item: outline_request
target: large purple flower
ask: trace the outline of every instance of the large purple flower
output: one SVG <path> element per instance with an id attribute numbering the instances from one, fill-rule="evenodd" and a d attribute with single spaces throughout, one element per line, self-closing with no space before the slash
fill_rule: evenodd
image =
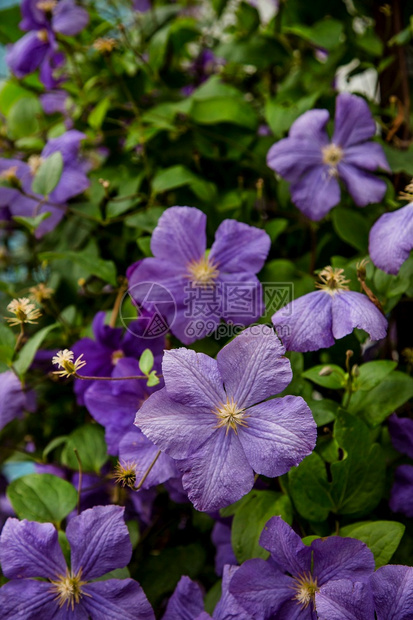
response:
<path id="1" fill-rule="evenodd" d="M 40 77 L 46 88 L 52 88 L 58 85 L 59 81 L 54 78 L 54 70 L 62 65 L 64 61 L 64 55 L 58 51 L 58 46 L 55 35 L 60 34 L 72 36 L 80 32 L 89 23 L 89 16 L 86 10 L 76 5 L 74 0 L 23 0 L 21 7 L 23 18 L 20 24 L 21 29 L 29 32 L 9 48 L 7 59 L 8 65 L 16 77 L 22 78 L 31 73 L 40 67 Z"/>
<path id="2" fill-rule="evenodd" d="M 336 205 L 340 202 L 340 188 L 338 179 L 342 180 L 357 205 L 362 207 L 370 203 L 379 202 L 385 194 L 386 186 L 384 181 L 369 173 L 377 169 L 390 170 L 381 146 L 370 139 L 375 135 L 376 127 L 367 103 L 360 97 L 347 93 L 340 93 L 336 101 L 335 128 L 331 142 L 326 131 L 326 125 L 329 120 L 328 110 L 317 109 L 306 112 L 294 122 L 290 129 L 289 136 L 272 146 L 267 157 L 267 165 L 291 183 L 291 198 L 295 205 L 312 220 L 320 220 Z"/>
<path id="3" fill-rule="evenodd" d="M 89 617 L 93 620 L 111 620 L 118 617 L 127 620 L 154 620 L 154 614 L 140 585 L 133 579 L 93 581 L 114 569 L 126 566 L 130 561 L 132 549 L 127 528 L 123 519 L 123 507 L 113 506 L 95 507 L 85 511 L 70 521 L 66 529 L 66 535 L 71 547 L 71 569 L 68 568 L 58 541 L 58 532 L 52 524 L 8 519 L 0 536 L 0 559 L 4 575 L 11 580 L 0 589 L 0 606 L 3 620 L 33 620 L 37 618 L 63 620 L 83 620 Z"/>
<path id="4" fill-rule="evenodd" d="M 73 129 L 56 138 L 50 139 L 44 148 L 40 156 L 34 155 L 30 157 L 28 163 L 11 159 L 0 159 L 0 176 L 10 180 L 17 179 L 24 193 L 13 187 L 2 187 L 0 199 L 0 207 L 7 207 L 13 216 L 33 217 L 49 211 L 50 216 L 41 223 L 36 230 L 35 237 L 39 237 L 54 229 L 63 217 L 66 209 L 65 204 L 71 198 L 83 192 L 90 185 L 86 173 L 88 169 L 87 163 L 79 157 L 80 144 L 86 135 Z M 32 186 L 33 178 L 43 160 L 56 152 L 61 152 L 63 160 L 63 169 L 61 177 L 57 185 L 49 196 L 50 202 L 44 202 L 44 196 L 37 195 L 32 192 Z"/>
<path id="5" fill-rule="evenodd" d="M 373 593 L 376 614 L 378 620 L 412 620 L 413 606 L 413 567 L 400 565 L 387 565 L 379 568 L 371 577 L 371 585 Z"/>
<path id="6" fill-rule="evenodd" d="M 306 546 L 292 528 L 279 517 L 273 517 L 266 525 L 260 537 L 260 545 L 271 553 L 270 560 L 255 559 L 246 561 L 237 571 L 230 583 L 230 591 L 246 610 L 250 612 L 256 620 L 316 620 L 318 611 L 318 600 L 322 599 L 322 607 L 326 606 L 331 600 L 341 604 L 346 609 L 348 602 L 352 599 L 348 595 L 348 581 L 355 583 L 360 582 L 367 584 L 369 577 L 374 571 L 374 556 L 365 544 L 358 540 L 333 536 L 314 540 L 310 546 Z M 369 596 L 368 587 L 357 593 L 358 598 L 367 598 L 363 602 L 364 608 L 369 609 Z M 352 615 L 342 615 L 335 618 L 352 618 Z M 364 620 L 371 620 L 368 614 Z"/>
<path id="7" fill-rule="evenodd" d="M 303 352 L 314 351 L 332 346 L 336 339 L 340 339 L 349 334 L 356 328 L 365 330 L 372 340 L 378 340 L 385 337 L 387 330 L 387 320 L 374 304 L 363 294 L 349 290 L 342 269 L 334 269 L 327 267 L 319 273 L 320 283 L 316 285 L 320 290 L 305 295 L 291 302 L 273 315 L 272 320 L 276 330 L 287 350 Z"/>
<path id="8" fill-rule="evenodd" d="M 369 253 L 374 264 L 382 270 L 390 274 L 396 275 L 399 271 L 401 266 L 408 258 L 413 247 L 413 202 L 396 211 L 383 214 L 377 221 L 370 230 L 369 243 Z"/>
<path id="9" fill-rule="evenodd" d="M 16 418 L 21 418 L 25 410 L 34 411 L 35 401 L 34 393 L 25 391 L 20 380 L 13 371 L 9 370 L 0 374 L 0 430 L 4 428 L 11 421 Z"/>
<path id="10" fill-rule="evenodd" d="M 284 474 L 313 450 L 316 438 L 316 427 L 309 408 L 301 397 L 289 396 L 268 400 L 273 395 L 280 392 L 290 383 L 292 376 L 289 360 L 283 356 L 285 350 L 273 330 L 266 326 L 261 325 L 248 328 L 222 349 L 215 360 L 204 354 L 183 348 L 165 352 L 162 367 L 166 387 L 150 396 L 137 413 L 135 423 L 151 441 L 177 461 L 177 466 L 184 472 L 183 485 L 196 508 L 205 511 L 212 511 L 234 502 L 250 491 L 254 482 L 254 472 L 272 477 Z"/>
<path id="11" fill-rule="evenodd" d="M 118 364 L 122 361 L 120 368 L 124 365 L 126 371 L 126 365 L 139 359 L 144 350 L 150 348 L 154 356 L 154 369 L 159 371 L 161 358 L 165 344 L 165 339 L 162 335 L 148 339 L 141 336 L 145 326 L 139 320 L 131 323 L 125 333 L 122 328 L 114 328 L 105 324 L 105 313 L 102 311 L 97 313 L 93 320 L 92 326 L 95 339 L 83 338 L 74 344 L 72 348 L 76 359 L 81 353 L 87 365 L 87 376 L 111 376 Z M 76 380 L 74 389 L 79 403 L 84 405 L 84 394 L 95 382 Z M 119 376 L 142 375 L 137 365 L 134 371 L 119 372 Z M 140 381 L 137 388 L 143 400 L 145 392 L 144 388 L 145 384 Z M 116 386 L 99 383 L 99 387 L 114 389 L 116 395 Z M 131 383 L 131 392 L 135 391 L 135 387 Z M 134 406 L 136 411 L 137 401 L 135 400 Z M 100 388 L 96 385 L 97 395 Z"/>
<path id="12" fill-rule="evenodd" d="M 183 576 L 178 583 L 175 590 L 170 599 L 165 613 L 162 620 L 251 620 L 251 616 L 236 600 L 229 591 L 229 586 L 231 579 L 239 568 L 235 566 L 225 565 L 223 570 L 222 589 L 222 595 L 215 608 L 212 617 L 204 610 L 203 596 L 199 585 L 186 576 Z"/>
<path id="13" fill-rule="evenodd" d="M 158 305 L 173 334 L 187 345 L 215 330 L 221 319 L 244 325 L 253 323 L 263 312 L 262 293 L 261 286 L 255 274 L 261 270 L 270 248 L 270 239 L 264 231 L 233 220 L 226 220 L 219 226 L 210 253 L 206 253 L 206 215 L 198 209 L 189 207 L 172 207 L 162 215 L 152 235 L 151 248 L 154 258 L 146 258 L 133 265 L 128 271 L 129 291 L 139 306 L 144 306 L 149 294 L 143 283 L 159 284 Z"/>

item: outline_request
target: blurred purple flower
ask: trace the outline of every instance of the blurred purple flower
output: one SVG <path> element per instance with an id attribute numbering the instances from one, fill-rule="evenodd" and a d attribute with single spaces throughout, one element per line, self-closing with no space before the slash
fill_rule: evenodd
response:
<path id="1" fill-rule="evenodd" d="M 231 527 L 230 523 L 221 521 L 216 522 L 212 530 L 211 539 L 216 548 L 215 565 L 215 572 L 221 577 L 225 564 L 236 565 L 237 561 L 232 547 L 231 538 Z"/>
<path id="2" fill-rule="evenodd" d="M 335 127 L 331 143 L 325 128 L 329 118 L 328 110 L 310 110 L 297 119 L 290 128 L 289 137 L 277 142 L 270 150 L 267 157 L 268 166 L 291 183 L 291 200 L 305 215 L 314 220 L 320 220 L 336 205 L 340 202 L 340 188 L 338 179 L 342 180 L 358 207 L 381 201 L 386 191 L 386 183 L 369 173 L 380 168 L 390 172 L 388 164 L 381 146 L 371 140 L 376 130 L 376 125 L 366 102 L 360 97 L 347 93 L 340 93 L 336 101 Z"/>
<path id="3" fill-rule="evenodd" d="M 55 35 L 60 34 L 71 36 L 79 33 L 89 23 L 89 16 L 86 10 L 76 5 L 74 0 L 22 0 L 21 9 L 23 18 L 20 24 L 21 30 L 30 31 L 8 49 L 7 62 L 11 70 L 17 78 L 22 78 L 31 73 L 40 67 L 40 79 L 48 89 L 53 88 L 59 84 L 59 80 L 54 79 L 54 70 L 62 65 L 64 61 L 64 55 L 58 51 L 58 46 Z"/>
<path id="4" fill-rule="evenodd" d="M 371 583 L 377 620 L 411 620 L 412 616 L 413 602 L 413 567 L 400 565 L 387 565 L 379 568 L 371 577 Z"/>
<path id="5" fill-rule="evenodd" d="M 223 570 L 222 589 L 222 595 L 215 608 L 212 617 L 208 613 L 204 611 L 204 605 L 202 592 L 199 585 L 186 576 L 181 577 L 168 603 L 167 608 L 162 620 L 229 620 L 233 619 L 242 620 L 251 620 L 251 615 L 244 610 L 230 593 L 228 588 L 232 578 L 239 567 L 226 565 Z"/>
<path id="6" fill-rule="evenodd" d="M 391 490 L 391 494 L 389 504 L 392 511 L 402 513 L 409 517 L 413 517 L 413 466 L 405 464 L 396 468 L 394 476 L 394 482 Z M 389 431 L 392 443 L 395 449 L 413 459 L 413 420 L 406 418 L 400 418 L 394 413 L 388 420 Z"/>
<path id="7" fill-rule="evenodd" d="M 22 383 L 13 371 L 9 370 L 0 374 L 0 431 L 10 422 L 14 419 L 22 417 L 25 410 L 34 411 L 35 407 L 35 396 L 33 392 L 24 391 Z"/>
<path id="8" fill-rule="evenodd" d="M 151 395 L 138 412 L 135 423 L 151 441 L 177 461 L 178 468 L 184 472 L 182 483 L 197 510 L 211 511 L 235 502 L 252 489 L 254 482 L 254 472 L 270 477 L 282 475 L 313 451 L 316 438 L 316 427 L 309 408 L 301 397 L 289 396 L 265 401 L 285 389 L 292 377 L 290 362 L 283 355 L 285 351 L 272 329 L 262 325 L 248 328 L 222 349 L 215 360 L 204 354 L 183 348 L 165 352 L 162 365 L 165 388 Z"/>
<path id="9" fill-rule="evenodd" d="M 132 0 L 132 3 L 133 9 L 139 12 L 145 12 L 151 9 L 152 8 L 152 4 L 150 0 Z"/>
<path id="10" fill-rule="evenodd" d="M 87 163 L 79 157 L 80 143 L 86 136 L 82 132 L 71 130 L 58 137 L 49 140 L 45 146 L 40 156 L 34 155 L 30 157 L 28 163 L 11 159 L 0 159 L 0 177 L 7 178 L 16 177 L 24 193 L 13 187 L 1 187 L 0 207 L 7 207 L 13 216 L 33 217 L 48 212 L 52 215 L 40 223 L 34 235 L 39 238 L 54 229 L 64 216 L 66 210 L 65 205 L 69 199 L 83 192 L 90 184 L 86 173 L 88 169 Z M 31 189 L 34 175 L 38 169 L 43 160 L 56 152 L 61 152 L 63 160 L 63 169 L 61 177 L 57 185 L 49 197 L 50 203 L 44 201 L 44 196 L 34 194 Z"/>
<path id="11" fill-rule="evenodd" d="M 312 292 L 292 301 L 273 315 L 272 320 L 278 334 L 287 350 L 303 352 L 314 351 L 334 345 L 335 339 L 339 339 L 351 333 L 356 328 L 365 330 L 372 340 L 379 340 L 385 337 L 387 329 L 387 320 L 365 294 L 349 291 L 342 269 L 335 269 L 327 267 L 318 274 L 321 281 L 317 286 L 320 290 Z"/>
<path id="12" fill-rule="evenodd" d="M 66 535 L 71 547 L 71 569 L 68 568 L 58 541 L 58 532 L 51 523 L 39 523 L 11 518 L 7 520 L 0 538 L 0 559 L 4 575 L 11 580 L 0 589 L 0 605 L 3 620 L 12 620 L 16 618 L 71 618 L 80 620 L 89 617 L 93 620 L 108 620 L 115 617 L 132 620 L 154 620 L 154 614 L 140 585 L 132 579 L 110 579 L 102 581 L 93 580 L 115 569 L 126 566 L 131 559 L 132 547 L 123 516 L 124 509 L 118 506 L 97 506 L 82 513 L 70 521 L 66 529 Z M 40 577 L 45 580 L 32 579 Z"/>
<path id="13" fill-rule="evenodd" d="M 376 222 L 370 230 L 369 243 L 369 253 L 374 264 L 379 268 L 389 274 L 397 275 L 403 263 L 409 258 L 410 252 L 413 248 L 413 202 L 392 213 L 384 213 Z"/>
<path id="14" fill-rule="evenodd" d="M 255 274 L 262 269 L 271 244 L 269 236 L 262 230 L 234 220 L 226 220 L 219 226 L 210 253 L 206 253 L 206 215 L 195 207 L 176 207 L 168 208 L 161 217 L 152 235 L 151 248 L 154 258 L 146 258 L 131 266 L 128 271 L 130 294 L 140 307 L 145 301 L 145 291 L 143 286 L 135 286 L 144 283 L 160 284 L 168 295 L 169 304 L 163 301 L 164 316 L 171 330 L 183 343 L 188 344 L 211 333 L 220 323 L 221 318 L 243 325 L 249 325 L 263 313 L 262 288 Z M 230 300 L 230 288 L 236 298 L 236 289 L 244 295 L 242 304 L 238 298 L 238 306 Z"/>
<path id="15" fill-rule="evenodd" d="M 357 581 L 367 585 L 375 566 L 373 554 L 365 544 L 358 540 L 333 536 L 315 540 L 307 547 L 290 526 L 276 515 L 267 523 L 260 537 L 260 545 L 271 553 L 270 560 L 254 559 L 246 561 L 237 571 L 230 584 L 230 591 L 246 610 L 262 619 L 278 618 L 287 619 L 314 620 L 318 617 L 318 602 L 320 598 L 324 608 L 332 601 L 340 602 L 347 614 L 335 618 L 349 618 L 347 606 L 351 601 L 348 595 L 348 580 L 356 584 L 355 592 L 368 612 L 371 608 L 368 586 L 360 590 Z M 372 615 L 367 613 L 364 620 L 369 620 Z"/>
<path id="16" fill-rule="evenodd" d="M 133 321 L 126 332 L 121 328 L 115 328 L 105 324 L 105 312 L 101 311 L 96 314 L 93 320 L 92 327 L 95 339 L 83 338 L 73 345 L 72 349 L 76 358 L 82 354 L 87 366 L 87 376 L 111 376 L 117 368 L 117 376 L 133 376 L 142 374 L 136 362 L 140 357 L 144 350 L 149 348 L 154 356 L 154 369 L 160 371 L 161 358 L 165 344 L 165 338 L 161 336 L 150 338 L 143 338 L 144 325 L 142 321 Z M 113 392 L 115 397 L 119 391 L 119 383 L 130 392 L 138 394 L 143 399 L 148 392 L 145 388 L 145 382 L 140 381 L 132 382 L 129 387 L 123 382 L 98 382 L 75 380 L 74 388 L 79 404 L 84 404 L 84 394 L 92 385 L 96 385 L 95 395 L 99 395 L 100 389 L 108 395 Z M 136 368 L 130 369 L 125 367 L 132 362 Z M 135 411 L 138 402 L 135 397 L 134 402 Z"/>

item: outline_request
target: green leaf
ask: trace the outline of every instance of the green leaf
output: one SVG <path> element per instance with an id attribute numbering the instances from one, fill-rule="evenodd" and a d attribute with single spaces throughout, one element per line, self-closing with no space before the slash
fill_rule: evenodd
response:
<path id="1" fill-rule="evenodd" d="M 338 236 L 347 243 L 348 243 L 364 254 L 368 253 L 369 224 L 364 215 L 351 209 L 339 207 L 335 207 L 332 212 L 332 218 L 334 229 Z"/>
<path id="2" fill-rule="evenodd" d="M 346 382 L 344 370 L 339 366 L 332 364 L 327 364 L 323 365 L 318 365 L 302 373 L 302 377 L 310 380 L 318 385 L 331 389 L 342 389 Z M 319 374 L 328 372 L 331 374 Z"/>
<path id="3" fill-rule="evenodd" d="M 216 195 L 216 188 L 214 184 L 207 181 L 200 177 L 184 166 L 180 165 L 176 165 L 162 170 L 156 174 L 153 180 L 152 186 L 154 193 L 161 193 L 175 189 L 183 186 L 188 185 L 198 198 L 207 202 L 214 202 Z"/>
<path id="4" fill-rule="evenodd" d="M 4 323 L 0 323 L 0 340 L 1 344 L 0 351 L 0 361 L 8 365 L 11 363 L 14 354 L 14 350 L 16 342 L 16 337 L 11 329 Z"/>
<path id="5" fill-rule="evenodd" d="M 366 544 L 374 554 L 376 569 L 388 563 L 399 545 L 405 530 L 405 526 L 400 523 L 392 521 L 378 521 L 374 522 L 360 522 L 351 524 L 340 529 L 340 536 L 350 537 L 360 540 Z"/>
<path id="6" fill-rule="evenodd" d="M 216 97 L 206 100 L 194 100 L 189 116 L 197 123 L 209 125 L 220 123 L 229 123 L 242 126 L 251 130 L 256 130 L 258 123 L 258 118 L 252 106 L 242 98 L 241 93 L 239 98 Z"/>
<path id="7" fill-rule="evenodd" d="M 413 144 L 408 149 L 404 150 L 397 149 L 390 146 L 386 143 L 380 143 L 385 153 L 386 158 L 393 173 L 399 173 L 404 172 L 409 175 L 413 177 Z"/>
<path id="8" fill-rule="evenodd" d="M 155 370 L 150 373 L 148 380 L 146 384 L 149 388 L 150 387 L 160 384 L 160 380 L 157 375 Z"/>
<path id="9" fill-rule="evenodd" d="M 368 391 L 372 389 L 377 385 L 397 367 L 397 362 L 386 360 L 381 361 L 375 361 L 364 364 L 359 367 L 359 375 L 355 380 L 354 384 L 356 389 L 359 390 Z"/>
<path id="10" fill-rule="evenodd" d="M 30 474 L 21 477 L 11 482 L 7 488 L 7 495 L 15 511 L 19 518 L 42 522 L 50 522 L 58 524 L 75 508 L 77 501 L 77 493 L 72 484 L 56 476 L 49 474 Z"/>
<path id="11" fill-rule="evenodd" d="M 62 464 L 72 469 L 77 470 L 79 465 L 73 449 L 77 449 L 81 462 L 83 471 L 92 472 L 99 474 L 102 467 L 108 459 L 107 448 L 104 437 L 104 430 L 99 426 L 95 424 L 89 424 L 79 427 L 68 436 L 66 444 L 62 452 L 61 458 Z"/>
<path id="12" fill-rule="evenodd" d="M 68 251 L 60 252 L 48 251 L 39 254 L 39 261 L 66 260 L 79 264 L 84 270 L 87 275 L 93 275 L 98 277 L 114 286 L 117 286 L 116 271 L 115 264 L 111 261 L 101 259 L 94 256 L 85 251 L 78 252 Z"/>
<path id="13" fill-rule="evenodd" d="M 275 137 L 278 138 L 282 137 L 285 132 L 289 130 L 294 121 L 305 112 L 313 107 L 320 95 L 320 90 L 313 93 L 302 97 L 297 97 L 292 93 L 283 93 L 275 98 L 267 101 L 265 109 L 265 117 Z"/>
<path id="14" fill-rule="evenodd" d="M 31 364 L 37 351 L 48 334 L 49 332 L 58 327 L 58 324 L 53 324 L 42 329 L 33 335 L 25 344 L 20 351 L 16 360 L 13 365 L 17 373 L 21 376 L 27 371 Z"/>
<path id="15" fill-rule="evenodd" d="M 39 130 L 38 116 L 41 112 L 41 107 L 40 102 L 35 98 L 30 96 L 18 99 L 12 106 L 9 111 L 7 121 L 7 126 L 10 137 L 15 140 L 29 136 L 35 133 Z"/>
<path id="16" fill-rule="evenodd" d="M 330 486 L 327 477 L 327 470 L 324 462 L 315 451 L 303 460 L 299 466 L 291 469 L 288 475 L 289 483 L 289 489 L 292 499 L 297 510 L 302 516 L 310 521 L 319 522 L 326 520 L 334 505 L 330 493 Z"/>
<path id="17" fill-rule="evenodd" d="M 288 224 L 288 219 L 278 218 L 272 220 L 265 225 L 265 230 L 270 237 L 271 241 L 274 242 L 281 233 L 287 228 Z"/>
<path id="18" fill-rule="evenodd" d="M 158 70 L 162 67 L 165 61 L 168 44 L 169 37 L 170 33 L 170 25 L 167 26 L 159 30 L 151 39 L 149 45 L 149 63 L 153 69 Z"/>
<path id="19" fill-rule="evenodd" d="M 360 416 L 371 426 L 376 426 L 382 423 L 387 417 L 411 398 L 413 397 L 413 378 L 399 371 L 392 371 L 382 379 L 379 384 L 369 391 L 364 391 L 360 390 L 352 395 L 350 401 L 348 408 L 349 412 Z"/>
<path id="20" fill-rule="evenodd" d="M 339 404 L 334 401 L 329 399 L 315 400 L 306 400 L 310 408 L 317 426 L 323 426 L 330 423 L 335 419 Z"/>
<path id="21" fill-rule="evenodd" d="M 62 154 L 58 151 L 46 158 L 41 164 L 33 180 L 32 187 L 32 191 L 37 194 L 48 196 L 57 186 L 60 180 L 63 168 L 63 159 Z"/>
<path id="22" fill-rule="evenodd" d="M 264 550 L 259 544 L 259 539 L 265 525 L 272 516 L 279 515 L 288 523 L 292 524 L 292 508 L 288 496 L 271 491 L 257 491 L 253 490 L 242 502 L 236 511 L 232 524 L 231 532 L 233 549 L 238 562 L 241 563 L 248 559 L 256 557 L 266 559 L 269 555 L 268 551 Z"/>
<path id="23" fill-rule="evenodd" d="M 101 127 L 108 111 L 110 107 L 111 102 L 109 97 L 105 97 L 97 104 L 88 117 L 88 124 L 95 130 L 99 130 Z"/>
<path id="24" fill-rule="evenodd" d="M 139 367 L 143 374 L 148 375 L 151 371 L 153 367 L 154 361 L 154 357 L 152 351 L 149 349 L 145 349 L 141 355 L 140 359 L 139 360 Z"/>
<path id="25" fill-rule="evenodd" d="M 12 216 L 13 220 L 27 228 L 31 234 L 34 234 L 40 224 L 45 220 L 51 216 L 51 212 L 45 212 L 33 217 L 16 216 Z"/>
<path id="26" fill-rule="evenodd" d="M 302 24 L 284 28 L 285 33 L 293 34 L 319 47 L 330 50 L 336 47 L 341 43 L 343 35 L 343 24 L 339 21 L 331 18 L 327 18 L 316 23 L 312 26 L 306 26 Z"/>

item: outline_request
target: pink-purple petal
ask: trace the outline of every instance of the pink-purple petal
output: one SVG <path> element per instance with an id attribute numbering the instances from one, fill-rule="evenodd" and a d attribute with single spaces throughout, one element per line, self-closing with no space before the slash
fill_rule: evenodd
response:
<path id="1" fill-rule="evenodd" d="M 401 266 L 408 258 L 413 247 L 413 202 L 394 212 L 384 214 L 378 219 L 371 229 L 369 240 L 369 252 L 372 260 L 375 265 L 387 273 L 395 275 L 398 273 Z"/>
<path id="2" fill-rule="evenodd" d="M 266 524 L 260 538 L 260 545 L 271 553 L 271 559 L 280 570 L 289 573 L 294 576 L 298 576 L 306 572 L 309 572 L 311 568 L 311 547 L 305 546 L 298 534 L 286 523 L 278 516 L 274 516 Z"/>
<path id="3" fill-rule="evenodd" d="M 110 579 L 108 580 L 90 583 L 83 587 L 83 591 L 87 596 L 82 597 L 82 604 L 87 611 L 92 620 L 155 620 L 155 616 L 151 606 L 144 592 L 139 583 L 131 579 Z"/>
<path id="4" fill-rule="evenodd" d="M 176 462 L 179 468 L 183 473 L 183 485 L 188 494 L 189 499 L 197 510 L 204 511 L 212 511 L 217 510 L 238 500 L 251 490 L 254 483 L 254 476 L 253 471 L 246 459 L 245 454 L 237 436 L 231 428 L 227 434 L 223 427 L 215 430 L 213 435 L 193 454 L 184 460 Z"/>
<path id="5" fill-rule="evenodd" d="M 166 392 L 170 398 L 186 406 L 208 408 L 212 410 L 221 402 L 225 402 L 226 398 L 222 379 L 217 362 L 207 355 L 184 348 L 179 348 L 171 351 L 165 351 L 162 364 L 162 368 L 165 382 Z"/>
<path id="6" fill-rule="evenodd" d="M 194 452 L 214 434 L 217 420 L 211 409 L 204 407 L 191 407 L 175 402 L 168 396 L 165 387 L 149 397 L 143 404 L 136 415 L 135 424 L 147 437 L 161 449 L 174 458 L 179 459 L 185 458 Z"/>
<path id="7" fill-rule="evenodd" d="M 122 568 L 129 563 L 132 553 L 132 548 L 127 527 L 124 521 L 124 508 L 113 505 L 108 506 L 98 506 L 84 511 L 79 515 L 70 520 L 65 533 L 71 546 L 71 567 L 75 574 L 82 569 L 82 578 L 88 580 L 99 577 L 117 568 Z"/>
<path id="8" fill-rule="evenodd" d="M 247 426 L 239 428 L 238 435 L 248 461 L 256 473 L 271 477 L 283 475 L 293 467 L 298 465 L 314 449 L 317 436 L 317 429 L 309 407 L 301 397 L 291 396 L 286 396 L 282 398 L 276 398 L 252 407 L 248 411 Z"/>
<path id="9" fill-rule="evenodd" d="M 411 620 L 413 607 L 413 567 L 398 565 L 387 565 L 378 569 L 371 578 L 371 583 L 377 620 Z"/>
<path id="10" fill-rule="evenodd" d="M 372 116 L 368 105 L 364 99 L 358 96 L 347 93 L 342 93 L 338 95 L 336 102 L 335 121 L 335 128 L 332 142 L 342 147 L 350 147 L 370 139 L 375 135 L 376 129 L 376 125 Z"/>
<path id="11" fill-rule="evenodd" d="M 245 272 L 255 274 L 261 270 L 267 257 L 271 244 L 270 238 L 266 232 L 260 229 L 232 219 L 227 219 L 222 222 L 218 228 L 215 235 L 215 240 L 211 248 L 210 255 L 210 260 L 220 268 L 227 273 L 232 273 Z"/>
<path id="12" fill-rule="evenodd" d="M 198 209 L 191 207 L 183 206 L 185 207 L 176 206 L 168 209 L 163 213 L 158 222 L 157 226 L 153 232 L 151 242 L 151 249 L 154 256 L 158 259 L 163 259 L 174 265 L 179 265 L 184 268 L 192 261 L 199 261 L 203 256 L 206 249 L 206 215 Z"/>
<path id="13" fill-rule="evenodd" d="M 40 523 L 24 520 L 20 521 L 14 518 L 9 518 L 3 528 L 0 539 L 0 561 L 3 573 L 9 579 L 33 577 L 40 577 L 55 579 L 59 575 L 66 574 L 66 563 L 58 541 L 57 529 L 50 523 Z"/>
<path id="14" fill-rule="evenodd" d="M 315 291 L 294 300 L 273 315 L 272 321 L 278 334 L 287 350 L 306 352 L 331 347 L 334 343 L 334 338 L 332 332 L 332 296 L 323 291 Z"/>
<path id="15" fill-rule="evenodd" d="M 218 368 L 223 380 L 228 396 L 233 398 L 239 407 L 245 408 L 260 402 L 283 391 L 291 381 L 292 377 L 291 365 L 288 359 L 284 357 L 285 349 L 273 329 L 265 325 L 257 325 L 246 329 L 220 351 L 217 356 Z"/>
<path id="16" fill-rule="evenodd" d="M 381 179 L 352 164 L 347 163 L 343 160 L 338 166 L 338 172 L 340 177 L 344 182 L 348 191 L 352 197 L 356 205 L 360 207 L 366 206 L 367 204 L 380 202 L 383 198 L 386 192 L 387 187 L 385 182 Z"/>
<path id="17" fill-rule="evenodd" d="M 305 173 L 299 181 L 292 183 L 290 190 L 293 203 L 308 217 L 313 220 L 317 221 L 321 219 L 335 206 L 339 203 L 341 194 L 339 184 L 336 177 L 330 171 L 328 167 L 324 165 L 320 165 L 312 168 Z"/>
<path id="18" fill-rule="evenodd" d="M 377 307 L 372 303 L 366 295 L 352 291 L 346 291 L 342 290 L 337 292 L 333 297 L 332 302 L 332 330 L 334 338 L 339 339 L 350 333 L 356 328 L 361 329 L 367 332 L 372 340 L 379 340 L 385 337 L 387 332 L 387 320 Z"/>

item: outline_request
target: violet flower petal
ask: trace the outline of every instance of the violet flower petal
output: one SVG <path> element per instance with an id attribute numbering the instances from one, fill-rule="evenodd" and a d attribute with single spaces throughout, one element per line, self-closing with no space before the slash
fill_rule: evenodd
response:
<path id="1" fill-rule="evenodd" d="M 222 268 L 223 272 L 230 273 L 245 272 L 255 274 L 261 270 L 267 257 L 271 244 L 270 238 L 266 232 L 257 228 L 235 220 L 227 219 L 222 222 L 218 228 L 215 235 L 215 240 L 213 244 L 209 255 L 211 262 L 218 265 L 218 269 Z"/>
<path id="2" fill-rule="evenodd" d="M 342 290 L 334 294 L 332 301 L 332 329 L 334 338 L 339 339 L 352 332 L 355 328 L 362 329 L 367 332 L 372 340 L 379 340 L 385 337 L 387 332 L 387 320 L 377 307 L 373 304 L 367 296 L 358 292 Z"/>
<path id="3" fill-rule="evenodd" d="M 362 207 L 368 204 L 381 202 L 386 192 L 387 187 L 385 181 L 356 166 L 347 163 L 343 160 L 338 166 L 338 172 L 340 177 L 344 182 L 349 192 L 357 206 Z"/>
<path id="4" fill-rule="evenodd" d="M 371 583 L 377 620 L 411 620 L 413 607 L 413 568 L 408 566 L 396 565 L 388 565 L 379 568 L 371 577 Z"/>
<path id="5" fill-rule="evenodd" d="M 143 590 L 138 582 L 128 578 L 129 579 L 112 579 L 90 583 L 83 587 L 84 593 L 90 595 L 82 597 L 82 603 L 92 619 L 107 620 L 121 619 L 124 620 L 155 620 L 155 616 L 151 606 Z"/>
<path id="6" fill-rule="evenodd" d="M 161 620 L 194 620 L 204 611 L 204 605 L 202 593 L 199 585 L 186 576 L 182 576 L 177 585 L 174 592 L 168 602 L 166 610 Z"/>
<path id="7" fill-rule="evenodd" d="M 377 128 L 368 105 L 365 100 L 361 97 L 344 92 L 338 95 L 336 100 L 335 123 L 335 127 L 332 142 L 344 148 L 347 148 L 371 139 L 375 134 Z"/>
<path id="8" fill-rule="evenodd" d="M 315 596 L 317 614 L 318 620 L 375 620 L 371 589 L 369 585 L 361 582 L 355 582 L 343 579 L 325 584 Z"/>
<path id="9" fill-rule="evenodd" d="M 154 256 L 158 259 L 163 259 L 175 265 L 179 265 L 184 268 L 192 261 L 199 261 L 203 256 L 206 249 L 206 215 L 198 209 L 191 207 L 185 207 L 178 206 L 167 209 L 161 216 L 156 227 L 153 232 L 151 242 L 151 249 Z"/>
<path id="10" fill-rule="evenodd" d="M 386 213 L 379 218 L 370 230 L 369 245 L 369 252 L 372 260 L 375 265 L 387 273 L 395 275 L 398 273 L 401 266 L 408 258 L 413 247 L 413 202 L 394 212 Z"/>

